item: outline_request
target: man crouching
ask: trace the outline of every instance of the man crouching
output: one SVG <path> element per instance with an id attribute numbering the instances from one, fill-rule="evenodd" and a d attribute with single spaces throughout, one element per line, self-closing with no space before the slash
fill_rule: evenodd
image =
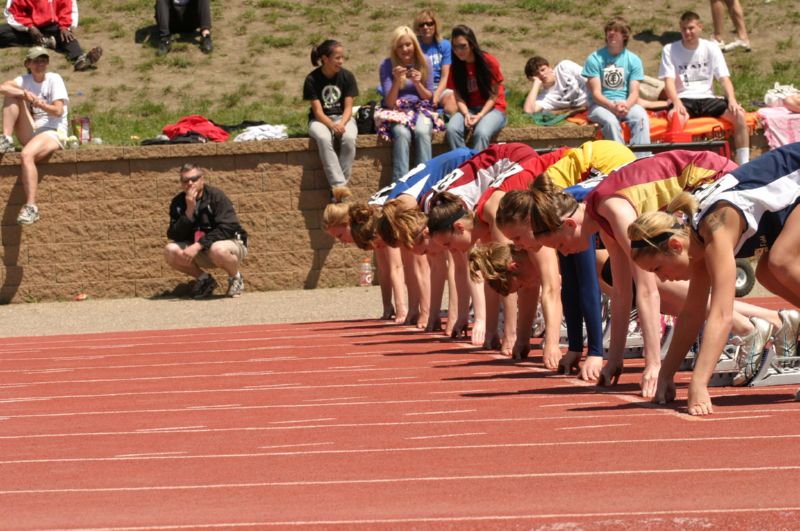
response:
<path id="1" fill-rule="evenodd" d="M 170 224 L 166 234 L 171 241 L 165 248 L 165 260 L 169 266 L 196 279 L 190 295 L 195 299 L 209 298 L 218 285 L 216 280 L 203 269 L 222 268 L 228 275 L 227 297 L 238 297 L 244 290 L 243 278 L 238 267 L 247 254 L 247 234 L 240 224 L 231 201 L 221 190 L 204 184 L 204 169 L 192 163 L 185 163 L 180 170 L 180 183 L 183 191 L 172 199 L 170 207 Z"/>

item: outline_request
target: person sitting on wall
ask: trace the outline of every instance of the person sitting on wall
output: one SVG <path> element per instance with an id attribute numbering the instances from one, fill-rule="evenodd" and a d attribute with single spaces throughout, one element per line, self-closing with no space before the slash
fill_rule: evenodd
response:
<path id="1" fill-rule="evenodd" d="M 238 268 L 247 254 L 247 233 L 241 226 L 231 201 L 221 190 L 205 184 L 204 169 L 193 163 L 185 163 L 180 170 L 180 183 L 183 190 L 173 198 L 170 207 L 170 224 L 166 234 L 171 241 L 165 248 L 165 260 L 169 266 L 197 279 L 190 295 L 195 299 L 209 298 L 219 284 L 203 269 L 222 268 L 228 275 L 227 297 L 239 297 L 244 291 L 243 278 Z"/>
<path id="2" fill-rule="evenodd" d="M 540 56 L 535 56 L 528 60 L 525 66 L 525 75 L 532 85 L 523 105 L 524 112 L 531 114 L 544 111 L 551 111 L 565 109 L 576 109 L 587 105 L 587 90 L 586 79 L 581 76 L 582 67 L 573 61 L 563 60 L 558 63 L 555 68 L 551 67 L 548 60 Z"/>

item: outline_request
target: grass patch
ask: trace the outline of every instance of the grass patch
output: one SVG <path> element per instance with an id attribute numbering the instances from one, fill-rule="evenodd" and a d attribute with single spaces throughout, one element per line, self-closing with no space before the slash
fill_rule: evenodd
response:
<path id="1" fill-rule="evenodd" d="M 287 36 L 266 35 L 261 38 L 261 42 L 265 45 L 270 48 L 285 48 L 290 46 L 294 44 L 295 40 L 293 37 Z"/>
<path id="2" fill-rule="evenodd" d="M 571 0 L 518 0 L 516 3 L 517 7 L 535 13 L 566 13 L 576 11 L 575 3 Z M 583 12 L 581 12 L 581 17 L 585 20 L 586 18 Z"/>
<path id="3" fill-rule="evenodd" d="M 483 3 L 466 3 L 457 6 L 456 12 L 461 15 L 489 14 L 498 15 L 504 14 L 505 10 L 495 5 Z"/>

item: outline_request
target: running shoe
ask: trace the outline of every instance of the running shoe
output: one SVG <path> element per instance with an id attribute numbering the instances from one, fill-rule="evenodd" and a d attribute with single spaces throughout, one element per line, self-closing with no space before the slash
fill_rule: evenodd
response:
<path id="1" fill-rule="evenodd" d="M 36 205 L 29 204 L 25 204 L 21 209 L 17 219 L 17 223 L 21 225 L 30 225 L 36 222 L 40 218 L 38 208 Z"/>
<path id="2" fill-rule="evenodd" d="M 244 285 L 243 278 L 240 272 L 236 276 L 228 278 L 228 283 L 227 296 L 233 298 L 239 297 L 243 293 L 244 289 Z"/>
<path id="3" fill-rule="evenodd" d="M 215 289 L 217 288 L 218 284 L 214 277 L 208 275 L 204 278 L 201 278 L 196 281 L 192 289 L 191 294 L 192 298 L 196 300 L 205 299 L 211 296 Z"/>
<path id="4" fill-rule="evenodd" d="M 750 321 L 754 326 L 754 330 L 749 334 L 739 339 L 740 346 L 736 361 L 739 370 L 733 379 L 733 386 L 742 386 L 747 384 L 757 373 L 760 368 L 763 355 L 764 348 L 770 339 L 773 329 L 772 324 L 765 320 L 757 317 L 750 317 Z"/>

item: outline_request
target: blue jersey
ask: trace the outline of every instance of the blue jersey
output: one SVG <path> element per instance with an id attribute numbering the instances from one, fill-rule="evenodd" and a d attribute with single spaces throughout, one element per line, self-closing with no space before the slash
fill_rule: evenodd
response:
<path id="1" fill-rule="evenodd" d="M 800 142 L 780 147 L 761 156 L 731 172 L 712 184 L 695 192 L 695 196 L 699 202 L 699 209 L 692 220 L 692 226 L 696 233 L 702 219 L 711 212 L 719 203 L 723 202 L 739 211 L 745 222 L 746 226 L 734 250 L 737 257 L 750 257 L 771 247 L 779 235 L 787 219 L 800 200 Z"/>
<path id="2" fill-rule="evenodd" d="M 602 182 L 605 177 L 606 176 L 594 177 L 587 179 L 572 186 L 563 189 L 564 193 L 571 195 L 579 202 L 583 202 L 586 196 L 593 191 L 596 186 Z"/>
<path id="3" fill-rule="evenodd" d="M 451 172 L 478 153 L 477 151 L 464 147 L 460 147 L 437 156 L 417 166 L 397 180 L 394 187 L 389 193 L 388 198 L 392 199 L 397 197 L 401 194 L 407 194 L 418 200 L 436 183 L 443 177 Z"/>

